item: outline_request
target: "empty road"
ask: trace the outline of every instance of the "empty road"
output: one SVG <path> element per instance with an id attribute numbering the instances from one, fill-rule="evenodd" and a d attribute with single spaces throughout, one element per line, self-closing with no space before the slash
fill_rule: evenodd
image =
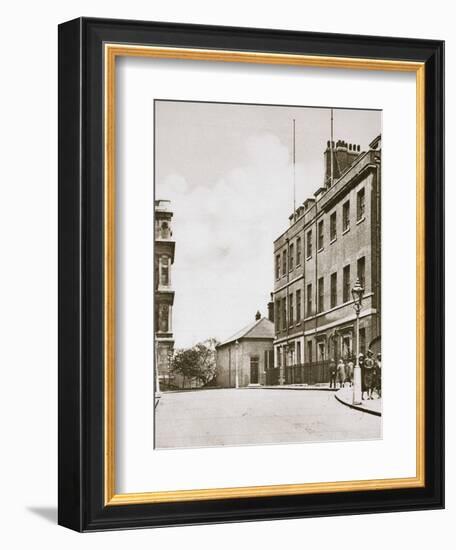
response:
<path id="1" fill-rule="evenodd" d="M 375 439 L 381 438 L 381 417 L 354 410 L 340 403 L 336 400 L 333 392 L 320 390 L 252 389 L 236 389 L 204 390 L 189 392 L 163 393 L 155 412 L 155 444 L 156 448 L 180 448 L 253 444 L 289 443 L 294 442 Z"/>

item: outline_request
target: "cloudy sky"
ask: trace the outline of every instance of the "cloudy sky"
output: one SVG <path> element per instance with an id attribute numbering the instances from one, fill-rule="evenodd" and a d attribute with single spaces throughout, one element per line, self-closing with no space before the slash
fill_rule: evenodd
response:
<path id="1" fill-rule="evenodd" d="M 176 253 L 172 276 L 175 298 L 173 314 L 173 329 L 176 347 L 186 347 L 210 337 L 223 340 L 252 321 L 257 310 L 267 316 L 267 304 L 273 285 L 273 242 L 289 225 L 288 217 L 293 211 L 292 170 L 292 119 L 296 119 L 296 205 L 300 204 L 323 183 L 323 153 L 330 135 L 330 109 L 318 108 L 156 101 L 155 192 L 156 199 L 171 199 L 173 212 L 173 235 L 176 241 Z M 361 150 L 366 150 L 370 141 L 381 132 L 381 113 L 377 111 L 334 109 L 334 138 L 361 145 Z"/>

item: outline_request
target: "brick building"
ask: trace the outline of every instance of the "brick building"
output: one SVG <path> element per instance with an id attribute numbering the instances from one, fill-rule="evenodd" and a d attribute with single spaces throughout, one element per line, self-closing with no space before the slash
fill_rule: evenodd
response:
<path id="1" fill-rule="evenodd" d="M 272 321 L 264 317 L 258 312 L 255 317 L 255 321 L 244 328 L 217 346 L 216 351 L 217 379 L 217 385 L 226 388 L 243 387 L 251 385 L 265 385 L 265 373 L 269 367 L 273 365 L 273 355 L 274 325 Z"/>
<path id="2" fill-rule="evenodd" d="M 174 262 L 175 242 L 172 238 L 171 222 L 173 214 L 170 208 L 170 201 L 164 200 L 155 200 L 155 247 L 154 251 L 155 291 L 155 351 L 156 379 L 160 384 L 162 390 L 165 383 L 170 384 L 170 363 L 174 347 L 172 328 L 172 309 L 174 301 L 174 291 L 172 290 L 171 269 Z"/>
<path id="3" fill-rule="evenodd" d="M 380 319 L 381 291 L 380 279 L 381 269 L 380 227 L 381 213 L 381 139 L 379 135 L 370 145 L 368 151 L 361 152 L 360 147 L 340 140 L 335 144 L 328 143 L 324 153 L 325 173 L 323 185 L 290 216 L 290 227 L 274 241 L 274 301 L 275 335 L 274 346 L 276 379 L 281 383 L 300 383 L 317 384 L 329 381 L 329 360 L 351 357 L 355 348 L 355 315 L 351 290 L 358 277 L 364 289 L 364 295 L 360 317 L 360 350 L 364 352 L 370 346 L 379 352 L 381 329 Z"/>

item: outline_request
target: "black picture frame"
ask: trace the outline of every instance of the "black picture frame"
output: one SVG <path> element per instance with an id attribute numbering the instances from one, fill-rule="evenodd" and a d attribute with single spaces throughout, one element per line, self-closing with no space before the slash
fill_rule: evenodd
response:
<path id="1" fill-rule="evenodd" d="M 59 308 L 59 425 L 58 524 L 79 531 L 90 531 L 174 525 L 201 524 L 432 509 L 444 508 L 444 42 L 435 40 L 332 34 L 120 20 L 78 18 L 59 26 Z M 425 242 L 426 254 L 425 277 L 425 487 L 419 488 L 343 492 L 150 504 L 105 506 L 104 491 L 103 297 L 103 44 L 107 42 L 326 56 L 417 61 L 425 63 Z"/>

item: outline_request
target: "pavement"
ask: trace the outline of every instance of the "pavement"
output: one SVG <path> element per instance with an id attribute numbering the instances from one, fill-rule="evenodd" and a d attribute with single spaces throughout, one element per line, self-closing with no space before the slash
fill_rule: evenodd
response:
<path id="1" fill-rule="evenodd" d="M 362 400 L 361 404 L 354 405 L 352 388 L 348 387 L 340 388 L 330 388 L 328 384 L 313 385 L 299 384 L 295 384 L 293 385 L 258 386 L 249 386 L 243 389 L 257 389 L 255 388 L 281 390 L 285 389 L 296 390 L 303 390 L 314 391 L 316 390 L 337 392 L 335 395 L 336 399 L 343 404 L 350 407 L 361 411 L 379 416 L 382 415 L 382 398 L 377 398 L 370 400 Z"/>
<path id="2" fill-rule="evenodd" d="M 285 390 L 283 389 L 292 390 L 297 390 L 320 391 L 336 391 L 338 388 L 330 388 L 328 384 L 313 385 L 301 384 L 291 384 L 289 385 L 274 385 L 268 386 L 254 385 L 250 385 L 241 389 L 256 389 L 279 390 Z"/>
<path id="3" fill-rule="evenodd" d="M 360 404 L 353 404 L 353 393 L 352 388 L 346 387 L 339 390 L 335 395 L 336 399 L 343 404 L 353 409 L 365 412 L 373 415 L 380 416 L 382 415 L 382 399 L 380 398 L 369 400 L 362 400 Z"/>
<path id="4" fill-rule="evenodd" d="M 280 391 L 271 391 L 266 388 L 255 388 L 255 391 L 239 389 L 200 390 L 191 392 L 163 393 L 155 410 L 155 446 L 159 449 L 290 443 L 310 442 L 371 440 L 381 438 L 381 418 L 347 407 L 334 398 L 333 392 L 325 391 L 297 391 L 293 388 L 285 388 Z"/>

